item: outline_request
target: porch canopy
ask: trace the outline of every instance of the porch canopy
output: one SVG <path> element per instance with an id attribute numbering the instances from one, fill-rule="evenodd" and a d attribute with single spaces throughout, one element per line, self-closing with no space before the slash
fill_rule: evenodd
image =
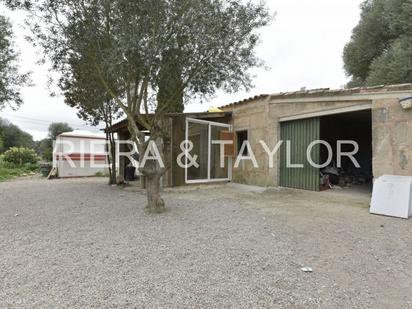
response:
<path id="1" fill-rule="evenodd" d="M 184 119 L 189 118 L 204 120 L 221 123 L 225 123 L 227 124 L 231 122 L 232 112 L 202 112 L 198 113 L 168 113 L 164 115 L 173 121 L 180 118 Z M 115 124 L 108 128 L 105 132 L 122 134 L 129 135 L 130 139 L 130 133 L 128 132 L 127 119 L 124 119 L 119 122 Z M 142 124 L 138 122 L 140 121 L 136 115 L 135 121 L 137 125 L 140 130 L 144 131 L 146 130 Z M 143 117 L 151 118 L 155 114 L 150 114 L 148 115 L 143 115 Z"/>

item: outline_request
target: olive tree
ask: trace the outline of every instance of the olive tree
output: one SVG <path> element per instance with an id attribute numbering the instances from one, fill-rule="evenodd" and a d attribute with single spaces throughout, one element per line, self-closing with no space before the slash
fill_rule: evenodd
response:
<path id="1" fill-rule="evenodd" d="M 83 62 L 88 68 L 87 76 L 99 82 L 116 105 L 126 115 L 129 131 L 141 154 L 145 154 L 154 143 L 163 157 L 167 146 L 169 131 L 165 124 L 165 116 L 181 98 L 186 103 L 195 98 L 201 98 L 212 95 L 219 89 L 236 92 L 239 88 L 249 89 L 251 85 L 250 69 L 263 64 L 255 55 L 255 48 L 258 44 L 259 36 L 256 30 L 270 22 L 271 17 L 264 3 L 255 1 L 215 0 L 161 0 L 141 1 L 119 0 L 37 0 L 20 2 L 9 1 L 9 5 L 23 7 L 32 13 L 29 21 L 34 35 L 34 42 L 40 43 L 53 65 L 54 71 L 75 73 L 71 69 L 74 63 Z M 160 194 L 160 181 L 167 168 L 155 160 L 149 160 L 139 169 L 146 179 L 148 210 L 161 213 L 165 206 Z M 150 138 L 146 139 L 143 131 L 150 131 Z M 68 80 L 75 76 L 67 75 Z"/>
<path id="2" fill-rule="evenodd" d="M 361 6 L 361 18 L 357 26 L 353 30 L 351 39 L 345 47 L 343 56 L 345 71 L 352 79 L 348 86 L 369 86 L 381 84 L 412 83 L 412 34 L 411 36 L 412 25 L 411 21 L 412 15 L 412 0 L 365 0 Z"/>

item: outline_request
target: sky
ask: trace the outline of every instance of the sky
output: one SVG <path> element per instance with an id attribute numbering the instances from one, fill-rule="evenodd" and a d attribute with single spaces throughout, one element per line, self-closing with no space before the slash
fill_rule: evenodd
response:
<path id="1" fill-rule="evenodd" d="M 308 89 L 317 88 L 342 88 L 348 80 L 343 69 L 342 53 L 345 45 L 349 40 L 353 29 L 359 21 L 361 0 L 266 0 L 267 4 L 272 13 L 277 13 L 274 21 L 268 26 L 259 30 L 261 34 L 261 42 L 256 51 L 258 57 L 264 60 L 266 68 L 252 70 L 254 87 L 249 92 L 241 91 L 229 94 L 218 91 L 216 95 L 204 104 L 194 103 L 187 105 L 185 112 L 201 112 L 206 111 L 213 106 L 220 106 L 241 100 L 255 95 L 298 90 L 304 87 Z M 65 105 L 63 96 L 51 97 L 48 86 L 49 64 L 38 65 L 37 61 L 41 55 L 41 50 L 36 49 L 23 38 L 29 31 L 23 27 L 24 15 L 20 12 L 10 12 L 0 4 L 0 13 L 9 17 L 16 37 L 15 44 L 20 52 L 21 67 L 23 71 L 31 71 L 34 86 L 23 90 L 24 104 L 16 111 L 7 108 L 0 113 L 0 117 L 7 119 L 32 135 L 36 141 L 46 137 L 49 124 L 53 122 L 67 122 L 73 129 L 86 130 L 97 132 L 99 128 L 89 126 L 77 117 L 76 110 Z"/>

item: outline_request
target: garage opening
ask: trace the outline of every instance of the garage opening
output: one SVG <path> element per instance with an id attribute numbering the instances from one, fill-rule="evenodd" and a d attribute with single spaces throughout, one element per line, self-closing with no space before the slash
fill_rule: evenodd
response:
<path id="1" fill-rule="evenodd" d="M 315 191 L 319 191 L 334 188 L 354 188 L 364 191 L 370 191 L 372 187 L 372 128 L 371 109 L 357 111 L 281 122 L 281 138 L 283 142 L 280 157 L 280 186 Z M 318 166 L 313 166 L 308 160 L 308 148 L 311 161 Z M 341 161 L 338 160 L 338 148 L 341 153 Z M 330 150 L 324 145 L 323 141 L 330 145 Z M 354 153 L 356 145 L 360 148 Z M 319 167 L 329 161 L 327 166 Z M 352 154 L 353 160 L 346 154 Z M 312 143 L 319 140 L 323 143 Z"/>
<path id="2" fill-rule="evenodd" d="M 372 119 L 371 110 L 360 111 L 331 115 L 320 117 L 320 139 L 329 143 L 332 147 L 333 156 L 332 157 L 332 163 L 327 167 L 320 170 L 321 180 L 321 190 L 327 189 L 335 186 L 342 187 L 355 187 L 360 190 L 371 190 L 373 177 L 372 166 Z M 341 141 L 340 149 L 342 153 L 349 153 L 355 151 L 355 146 L 345 141 L 353 141 L 357 143 L 359 147 L 358 152 L 352 156 L 359 165 L 358 168 L 350 157 L 346 156 L 341 156 L 341 163 L 339 168 L 337 154 L 339 141 Z M 326 147 L 320 146 L 320 163 L 327 162 L 328 158 L 328 151 Z"/>

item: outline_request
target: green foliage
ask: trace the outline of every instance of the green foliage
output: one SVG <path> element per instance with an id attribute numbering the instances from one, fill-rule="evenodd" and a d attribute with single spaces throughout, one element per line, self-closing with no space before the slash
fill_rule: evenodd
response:
<path id="1" fill-rule="evenodd" d="M 412 63 L 410 55 L 412 54 L 412 0 L 368 0 L 363 3 L 361 8 L 362 10 L 361 19 L 358 25 L 354 29 L 350 42 L 345 46 L 344 53 L 344 66 L 347 73 L 352 79 L 348 86 L 355 86 L 404 83 L 412 82 Z"/>
<path id="2" fill-rule="evenodd" d="M 71 132 L 74 130 L 66 123 L 56 122 L 58 123 L 53 123 L 49 125 L 48 130 L 49 134 L 49 138 L 52 140 L 55 140 L 57 136 L 63 133 L 67 132 Z"/>
<path id="3" fill-rule="evenodd" d="M 0 15 L 0 110 L 6 106 L 16 108 L 22 104 L 21 91 L 21 87 L 29 84 L 29 73 L 23 74 L 19 73 L 19 69 L 17 64 L 19 55 L 17 51 L 15 50 L 12 42 L 13 36 L 12 27 L 8 19 Z"/>
<path id="4" fill-rule="evenodd" d="M 45 0 L 8 1 L 8 5 L 26 8 L 30 16 L 28 23 L 32 27 L 33 39 L 43 48 L 45 56 L 51 61 L 54 70 L 60 72 L 59 86 L 68 98 L 86 112 L 84 102 L 91 101 L 91 106 L 98 106 L 102 102 L 112 101 L 126 116 L 131 138 L 139 146 L 139 151 L 144 152 L 149 143 L 143 131 L 150 130 L 150 140 L 155 140 L 163 150 L 170 133 L 163 111 L 182 111 L 182 100 L 209 97 L 219 89 L 229 92 L 251 88 L 251 69 L 262 66 L 262 61 L 256 57 L 255 50 L 259 40 L 257 29 L 266 25 L 271 21 L 271 17 L 263 1 L 247 0 L 164 0 L 142 1 L 118 0 L 86 0 L 82 1 L 68 0 L 53 1 Z M 153 175 L 154 184 L 148 189 L 160 185 L 155 180 L 166 171 L 154 161 L 141 168 L 142 173 Z M 151 197 L 150 201 L 164 207 L 163 199 Z M 158 194 L 156 190 L 148 190 L 148 194 Z"/>
<path id="5" fill-rule="evenodd" d="M 172 88 L 164 91 L 177 93 L 177 95 L 159 94 L 159 98 L 169 97 L 171 103 L 162 100 L 162 110 L 167 104 L 180 105 L 182 93 L 186 99 L 195 96 L 203 97 L 213 95 L 218 88 L 233 92 L 241 88 L 249 89 L 251 85 L 250 69 L 263 65 L 254 53 L 259 37 L 255 30 L 267 24 L 271 19 L 263 2 L 249 1 L 244 2 L 216 0 L 175 0 L 135 1 L 123 0 L 109 1 L 105 0 L 97 1 L 87 0 L 80 6 L 74 0 L 52 1 L 42 1 L 31 1 L 30 5 L 23 5 L 32 13 L 29 22 L 32 26 L 34 38 L 44 49 L 45 53 L 52 62 L 54 68 L 62 73 L 63 79 L 59 82 L 63 89 L 76 89 L 75 94 L 80 94 L 79 90 L 92 90 L 91 86 L 83 88 L 80 80 L 100 84 L 99 90 L 104 87 L 103 95 L 109 95 L 129 118 L 141 112 L 156 111 L 159 104 L 156 94 L 170 84 Z M 140 116 L 145 129 L 151 129 L 155 124 Z M 94 100 L 94 96 L 80 95 L 83 100 Z M 164 66 L 178 68 L 173 70 Z"/>
<path id="6" fill-rule="evenodd" d="M 165 52 L 162 59 L 158 80 L 158 91 L 157 98 L 158 104 L 157 108 L 158 112 L 163 112 L 168 113 L 175 112 L 180 113 L 184 111 L 184 87 L 182 79 L 182 65 L 180 62 L 180 54 L 179 49 L 172 49 Z"/>
<path id="7" fill-rule="evenodd" d="M 95 175 L 93 176 L 98 177 L 109 177 L 111 176 L 106 173 L 102 172 L 98 171 L 100 172 L 95 173 Z"/>
<path id="8" fill-rule="evenodd" d="M 42 159 L 50 163 L 53 159 L 53 140 L 55 140 L 57 136 L 63 133 L 73 131 L 73 129 L 66 123 L 51 123 L 48 129 L 49 133 L 49 137 L 39 141 L 35 143 L 35 149 L 37 153 L 41 158 Z"/>
<path id="9" fill-rule="evenodd" d="M 30 164 L 30 163 L 22 165 L 16 165 L 12 163 L 6 162 L 4 161 L 3 156 L 2 154 L 0 157 L 0 182 L 6 181 L 16 177 L 19 177 L 28 175 L 32 175 L 37 173 L 40 167 L 36 164 Z"/>
<path id="10" fill-rule="evenodd" d="M 36 143 L 36 151 L 40 157 L 44 160 L 48 162 L 51 162 L 53 159 L 53 142 L 50 138 L 46 138 Z"/>
<path id="11" fill-rule="evenodd" d="M 2 141 L 2 147 L 0 144 L 0 153 L 1 153 L 8 149 L 12 147 L 23 147 L 34 148 L 34 142 L 32 136 L 26 132 L 25 132 L 15 125 L 11 123 L 6 120 L 0 118 L 0 138 Z"/>
<path id="12" fill-rule="evenodd" d="M 26 164 L 36 164 L 39 159 L 36 153 L 33 149 L 21 147 L 12 147 L 3 154 L 3 161 L 6 163 L 12 164 L 14 166 L 23 166 Z"/>
<path id="13" fill-rule="evenodd" d="M 394 41 L 389 50 L 385 52 L 374 60 L 371 65 L 371 71 L 366 80 L 366 85 L 393 84 L 407 82 L 412 82 L 412 39 L 405 36 Z"/>
<path id="14" fill-rule="evenodd" d="M 65 132 L 70 132 L 74 130 L 66 123 L 51 123 L 48 129 L 49 133 L 49 137 L 36 142 L 34 147 L 36 152 L 41 158 L 42 159 L 50 163 L 53 159 L 52 154 L 53 156 L 53 140 L 55 140 L 57 136 Z"/>

